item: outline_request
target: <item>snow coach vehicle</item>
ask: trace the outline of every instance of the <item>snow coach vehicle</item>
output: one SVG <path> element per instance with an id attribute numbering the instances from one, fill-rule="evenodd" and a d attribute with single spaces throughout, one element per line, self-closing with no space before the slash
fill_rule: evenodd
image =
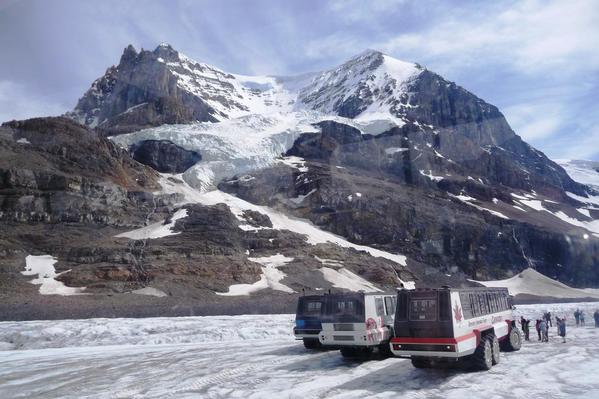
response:
<path id="1" fill-rule="evenodd" d="M 395 314 L 396 295 L 387 293 L 369 293 L 360 292 L 356 293 L 338 293 L 325 296 L 325 306 L 322 318 L 322 329 L 319 335 L 321 346 L 333 348 L 339 348 L 343 357 L 367 357 L 376 349 L 384 355 L 391 355 L 389 348 L 389 341 L 393 334 L 393 322 Z"/>
<path id="2" fill-rule="evenodd" d="M 322 314 L 324 310 L 325 295 L 310 295 L 299 297 L 296 312 L 295 326 L 293 330 L 296 339 L 301 339 L 305 347 L 309 349 L 314 349 L 322 347 L 319 341 L 319 334 L 322 328 L 321 323 Z"/>
<path id="3" fill-rule="evenodd" d="M 500 361 L 500 349 L 507 351 L 518 351 L 521 346 L 521 334 L 516 325 L 512 310 L 512 301 L 506 288 L 471 288 L 457 289 L 446 287 L 438 289 L 399 290 L 394 325 L 394 334 L 390 345 L 393 355 L 401 357 L 410 357 L 413 365 L 418 368 L 427 368 L 458 361 L 481 370 L 488 370 Z"/>

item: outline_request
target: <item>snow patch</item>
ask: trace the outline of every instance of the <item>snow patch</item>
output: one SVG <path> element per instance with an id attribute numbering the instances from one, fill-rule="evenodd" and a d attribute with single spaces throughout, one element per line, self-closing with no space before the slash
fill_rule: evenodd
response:
<path id="1" fill-rule="evenodd" d="M 153 296 L 158 297 L 165 297 L 169 295 L 158 289 L 151 287 L 145 287 L 143 288 L 131 291 L 131 293 L 141 295 Z"/>
<path id="2" fill-rule="evenodd" d="M 276 161 L 296 169 L 301 172 L 306 172 L 309 170 L 308 169 L 305 165 L 305 161 L 303 158 L 295 156 L 287 156 L 289 157 L 285 157 L 277 159 Z"/>
<path id="3" fill-rule="evenodd" d="M 380 292 L 381 290 L 366 280 L 345 268 L 335 269 L 327 267 L 323 267 L 319 270 L 322 272 L 324 279 L 331 283 L 336 288 L 344 289 L 356 292 L 360 291 L 369 292 Z"/>
<path id="4" fill-rule="evenodd" d="M 177 232 L 171 231 L 175 226 L 177 220 L 187 217 L 187 210 L 183 208 L 175 212 L 168 223 L 164 220 L 160 222 L 157 222 L 141 228 L 116 235 L 117 238 L 129 238 L 134 240 L 155 239 L 179 234 L 182 232 Z"/>
<path id="5" fill-rule="evenodd" d="M 60 273 L 56 273 L 54 265 L 58 260 L 50 255 L 41 255 L 37 256 L 31 255 L 26 256 L 26 269 L 20 273 L 27 276 L 36 275 L 38 277 L 30 281 L 33 284 L 40 285 L 39 293 L 43 295 L 60 295 L 64 296 L 77 295 L 81 295 L 85 289 L 85 287 L 68 287 L 62 282 L 55 279 L 57 277 L 71 270 L 68 270 Z"/>
<path id="6" fill-rule="evenodd" d="M 311 195 L 317 191 L 316 189 L 312 189 L 306 194 L 302 195 L 298 195 L 298 196 L 294 198 L 289 198 L 291 199 L 289 200 L 298 205 L 302 203 L 305 199 L 306 198 Z"/>
<path id="7" fill-rule="evenodd" d="M 424 170 L 419 170 L 420 174 L 428 178 L 433 181 L 438 182 L 443 180 L 444 178 L 441 176 L 435 176 L 432 174 L 432 170 L 429 170 L 427 174 Z"/>
<path id="8" fill-rule="evenodd" d="M 248 260 L 258 263 L 262 265 L 262 274 L 259 281 L 252 284 L 235 284 L 230 286 L 228 292 L 224 293 L 215 292 L 217 295 L 226 296 L 234 296 L 249 295 L 252 293 L 268 288 L 289 293 L 294 293 L 295 291 L 280 282 L 287 275 L 279 270 L 277 268 L 291 262 L 294 258 L 286 257 L 280 253 L 272 256 L 255 258 L 248 258 Z"/>
<path id="9" fill-rule="evenodd" d="M 409 151 L 409 148 L 397 147 L 389 147 L 385 149 L 385 153 L 388 155 L 392 155 L 399 152 L 404 152 Z"/>
<path id="10" fill-rule="evenodd" d="M 495 216 L 499 217 L 503 219 L 509 219 L 509 217 L 498 211 L 483 207 L 479 205 L 473 203 L 470 201 L 477 201 L 476 199 L 465 194 L 455 195 L 448 193 L 451 196 L 479 210 L 488 212 Z"/>

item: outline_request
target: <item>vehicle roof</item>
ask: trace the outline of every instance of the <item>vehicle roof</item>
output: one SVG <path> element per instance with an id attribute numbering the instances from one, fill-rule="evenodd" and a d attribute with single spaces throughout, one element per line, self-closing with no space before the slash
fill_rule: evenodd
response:
<path id="1" fill-rule="evenodd" d="M 302 299 L 306 299 L 311 300 L 324 298 L 325 294 L 322 294 L 318 295 L 314 294 L 312 295 L 303 295 L 299 297 L 300 301 Z"/>
<path id="2" fill-rule="evenodd" d="M 409 292 L 417 292 L 438 291 L 462 292 L 473 291 L 490 291 L 488 292 L 497 291 L 508 291 L 508 287 L 471 287 L 457 288 L 450 287 L 446 288 L 419 288 L 412 290 L 399 289 L 398 292 L 406 291 Z"/>
<path id="3" fill-rule="evenodd" d="M 325 296 L 336 297 L 342 297 L 363 296 L 395 296 L 398 294 L 395 292 L 333 292 L 335 293 L 325 294 Z"/>

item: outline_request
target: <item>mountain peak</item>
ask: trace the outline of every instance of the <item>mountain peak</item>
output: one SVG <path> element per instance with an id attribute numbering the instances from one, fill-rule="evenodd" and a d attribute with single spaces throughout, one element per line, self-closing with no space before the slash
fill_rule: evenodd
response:
<path id="1" fill-rule="evenodd" d="M 179 52 L 173 48 L 170 44 L 166 43 L 160 43 L 153 52 L 154 55 L 167 61 L 168 62 L 173 62 L 179 61 Z"/>
<path id="2" fill-rule="evenodd" d="M 136 49 L 135 48 L 132 44 L 129 44 L 124 50 L 120 60 L 120 63 L 126 63 L 136 58 L 138 54 Z"/>
<path id="3" fill-rule="evenodd" d="M 376 58 L 384 56 L 385 54 L 378 50 L 372 49 L 365 49 L 365 50 L 351 58 L 351 59 L 364 58 Z"/>

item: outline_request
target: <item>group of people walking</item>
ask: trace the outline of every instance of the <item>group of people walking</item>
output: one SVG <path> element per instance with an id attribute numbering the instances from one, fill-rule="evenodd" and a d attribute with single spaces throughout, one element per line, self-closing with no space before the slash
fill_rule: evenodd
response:
<path id="1" fill-rule="evenodd" d="M 551 312 L 545 312 L 541 318 L 536 320 L 535 328 L 538 335 L 538 341 L 545 342 L 549 342 L 549 328 L 553 326 L 552 317 Z M 562 337 L 562 342 L 566 343 L 566 317 L 561 318 L 555 315 L 555 319 L 558 336 Z M 530 319 L 526 319 L 522 316 L 520 321 L 525 341 L 530 341 Z M 584 311 L 577 309 L 574 313 L 574 317 L 576 322 L 576 326 L 585 326 L 585 318 Z M 593 315 L 596 328 L 599 328 L 599 310 L 596 310 Z"/>
<path id="2" fill-rule="evenodd" d="M 574 313 L 575 320 L 576 322 L 576 326 L 585 326 L 585 318 L 584 311 L 577 309 Z"/>
<path id="3" fill-rule="evenodd" d="M 577 309 L 574 313 L 575 320 L 576 322 L 576 326 L 585 326 L 585 315 L 583 310 Z M 596 310 L 593 314 L 594 323 L 596 328 L 599 328 L 599 310 Z"/>

